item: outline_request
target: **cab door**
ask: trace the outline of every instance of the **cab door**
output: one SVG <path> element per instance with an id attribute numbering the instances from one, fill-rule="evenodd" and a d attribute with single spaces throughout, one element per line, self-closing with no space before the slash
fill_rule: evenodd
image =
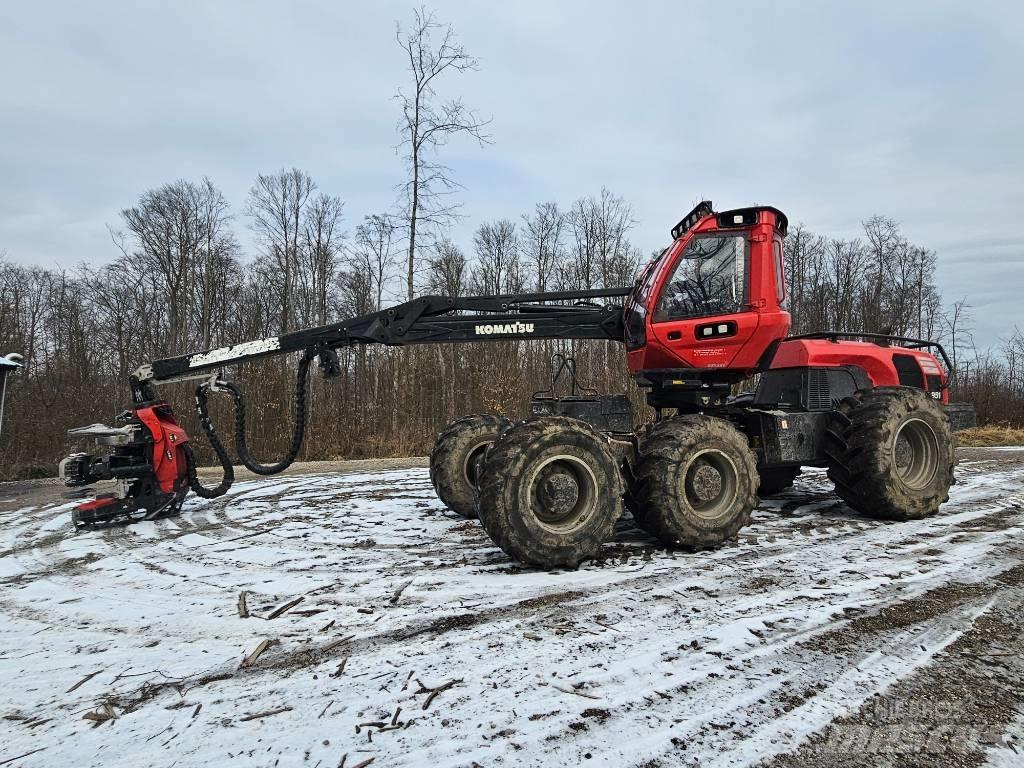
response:
<path id="1" fill-rule="evenodd" d="M 748 341 L 756 334 L 761 316 L 750 303 L 751 239 L 749 231 L 697 234 L 687 241 L 667 266 L 649 315 L 651 339 L 662 355 L 650 355 L 652 367 L 691 367 L 701 369 L 730 367 Z"/>

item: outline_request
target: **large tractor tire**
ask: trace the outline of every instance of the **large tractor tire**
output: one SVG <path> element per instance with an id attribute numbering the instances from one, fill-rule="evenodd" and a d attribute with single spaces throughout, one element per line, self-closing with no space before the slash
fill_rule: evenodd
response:
<path id="1" fill-rule="evenodd" d="M 800 473 L 800 467 L 779 467 L 781 468 L 763 469 L 759 470 L 759 482 L 757 495 L 762 498 L 778 494 L 792 487 L 796 478 Z"/>
<path id="2" fill-rule="evenodd" d="M 478 508 L 481 523 L 494 542 L 507 554 L 519 561 L 544 568 L 573 567 L 597 554 L 602 544 L 612 536 L 615 522 L 621 514 L 623 479 L 607 438 L 582 421 L 566 417 L 540 417 L 521 422 L 504 431 L 487 451 L 480 476 Z"/>
<path id="3" fill-rule="evenodd" d="M 638 525 L 666 545 L 692 550 L 712 549 L 734 538 L 740 529 L 749 523 L 751 512 L 756 504 L 758 480 L 756 458 L 745 437 L 729 422 L 705 415 L 687 415 L 666 419 L 653 425 L 641 439 L 637 460 L 633 466 L 628 505 Z"/>
<path id="4" fill-rule="evenodd" d="M 921 390 L 909 387 L 882 387 L 845 398 L 833 415 L 832 422 L 826 434 L 826 452 L 829 462 L 828 475 L 835 485 L 837 494 L 854 510 L 861 514 L 879 519 L 896 520 L 921 519 L 937 512 L 941 504 L 947 501 L 956 461 L 954 440 L 947 417 L 938 403 Z"/>
<path id="5" fill-rule="evenodd" d="M 430 478 L 438 496 L 445 505 L 461 516 L 468 518 L 476 518 L 476 485 L 480 466 L 487 448 L 512 422 L 504 417 L 490 414 L 475 414 L 462 417 L 449 425 L 438 436 L 430 457 Z"/>

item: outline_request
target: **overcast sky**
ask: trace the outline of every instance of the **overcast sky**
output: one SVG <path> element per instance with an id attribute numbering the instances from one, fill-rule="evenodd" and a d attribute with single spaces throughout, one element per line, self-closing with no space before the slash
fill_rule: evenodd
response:
<path id="1" fill-rule="evenodd" d="M 452 234 L 465 248 L 481 220 L 518 214 L 547 199 L 566 205 L 605 186 L 632 203 L 638 221 L 633 239 L 647 252 L 665 243 L 670 227 L 700 198 L 711 198 L 719 208 L 771 203 L 820 234 L 857 235 L 861 221 L 877 212 L 896 218 L 913 241 L 938 251 L 940 286 L 948 303 L 965 295 L 975 307 L 977 340 L 989 345 L 1024 320 L 1024 233 L 1018 231 L 1024 198 L 1024 3 L 847 2 L 438 2 L 431 5 L 481 63 L 480 70 L 450 82 L 451 91 L 492 120 L 493 146 L 453 143 L 443 155 L 464 187 L 464 219 Z M 309 171 L 321 188 L 345 199 L 348 225 L 391 206 L 403 168 L 395 152 L 398 108 L 392 96 L 406 77 L 393 26 L 412 17 L 410 2 L 44 2 L 3 3 L 0 13 L 0 247 L 11 259 L 50 266 L 105 262 L 116 254 L 105 228 L 146 189 L 177 178 L 210 177 L 233 203 L 243 241 L 249 243 L 241 208 L 255 174 L 294 165 Z"/>

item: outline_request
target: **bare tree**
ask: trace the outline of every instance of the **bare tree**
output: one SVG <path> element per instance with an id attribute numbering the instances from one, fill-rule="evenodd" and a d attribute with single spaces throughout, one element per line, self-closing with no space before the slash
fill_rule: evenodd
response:
<path id="1" fill-rule="evenodd" d="M 199 311 L 195 314 L 200 343 L 203 348 L 211 348 L 218 336 L 218 329 L 223 327 L 223 308 L 226 303 L 229 282 L 238 271 L 237 257 L 240 247 L 230 226 L 231 216 L 229 203 L 207 177 L 203 179 L 199 201 L 198 214 L 202 235 L 197 266 L 198 296 Z"/>
<path id="2" fill-rule="evenodd" d="M 408 179 L 402 186 L 403 197 L 401 218 L 408 237 L 406 275 L 408 300 L 413 298 L 418 236 L 441 232 L 457 214 L 458 204 L 451 202 L 448 196 L 458 188 L 449 168 L 436 159 L 437 151 L 455 135 L 464 134 L 476 139 L 481 145 L 490 141 L 482 131 L 489 121 L 481 119 L 458 99 L 439 101 L 435 89 L 439 78 L 447 72 L 459 73 L 478 69 L 478 60 L 467 53 L 464 47 L 455 41 L 453 28 L 439 23 L 431 12 L 422 7 L 414 11 L 412 27 L 406 33 L 396 24 L 396 38 L 406 57 L 411 81 L 411 91 L 398 90 L 397 97 L 403 110 L 398 127 L 407 167 Z"/>
<path id="3" fill-rule="evenodd" d="M 953 387 L 959 387 L 962 378 L 959 369 L 959 362 L 963 357 L 959 351 L 969 346 L 973 348 L 974 344 L 971 323 L 973 319 L 973 310 L 966 297 L 954 302 L 945 319 L 945 323 L 950 335 L 950 343 L 954 373 Z"/>
<path id="4" fill-rule="evenodd" d="M 281 333 L 287 332 L 292 328 L 293 301 L 295 274 L 299 261 L 303 214 L 307 202 L 317 186 L 308 174 L 295 168 L 270 175 L 259 174 L 250 192 L 245 212 L 251 219 L 250 226 L 255 233 L 272 268 L 265 273 L 278 300 Z"/>
<path id="5" fill-rule="evenodd" d="M 336 287 L 338 291 L 336 300 L 339 314 L 344 317 L 357 317 L 374 311 L 374 291 L 372 283 L 368 275 L 357 269 L 350 269 L 339 272 L 336 278 Z M 360 351 L 364 347 L 360 345 Z"/>
<path id="6" fill-rule="evenodd" d="M 115 243 L 121 251 L 126 269 L 150 275 L 167 324 L 166 330 L 157 333 L 154 341 L 158 351 L 174 354 L 195 342 L 188 330 L 198 321 L 202 343 L 210 340 L 211 311 L 216 300 L 217 282 L 215 275 L 223 273 L 224 262 L 233 258 L 238 246 L 229 227 L 230 216 L 228 203 L 208 178 L 199 184 L 181 180 L 144 192 L 137 205 L 120 212 L 127 232 L 110 231 Z"/>
<path id="7" fill-rule="evenodd" d="M 333 285 L 338 265 L 338 260 L 344 245 L 345 235 L 341 228 L 343 218 L 344 204 L 338 197 L 320 193 L 307 205 L 303 217 L 303 236 L 299 276 L 307 306 L 305 324 L 323 325 L 328 322 L 329 293 Z"/>
<path id="8" fill-rule="evenodd" d="M 473 289 L 478 295 L 522 292 L 523 286 L 523 279 L 519 256 L 518 239 L 514 223 L 506 218 L 493 222 L 486 222 L 480 225 L 474 236 L 474 247 L 477 258 L 477 263 L 472 276 Z"/>
<path id="9" fill-rule="evenodd" d="M 369 281 L 369 290 L 373 300 L 372 310 L 378 310 L 382 308 L 385 290 L 392 277 L 392 272 L 397 254 L 395 245 L 396 227 L 391 217 L 386 214 L 367 215 L 355 231 L 355 245 L 352 255 L 351 262 L 354 269 L 364 274 Z"/>
<path id="10" fill-rule="evenodd" d="M 862 259 L 864 274 L 855 279 L 865 284 L 860 287 L 862 297 L 860 309 L 864 330 L 876 332 L 893 332 L 893 322 L 885 302 L 893 296 L 888 290 L 893 262 L 897 260 L 906 261 L 902 257 L 906 251 L 908 244 L 901 234 L 897 223 L 891 218 L 875 215 L 862 223 L 867 242 Z"/>
<path id="11" fill-rule="evenodd" d="M 555 279 L 564 259 L 564 234 L 565 216 L 553 201 L 537 205 L 532 215 L 522 215 L 523 231 L 520 240 L 522 256 L 532 267 L 534 275 L 534 287 L 539 292 L 547 291 L 551 283 Z"/>
<path id="12" fill-rule="evenodd" d="M 615 286 L 631 282 L 641 259 L 640 253 L 629 243 L 628 234 L 635 224 L 631 207 L 625 200 L 602 188 L 599 196 L 580 199 L 575 202 L 567 218 L 568 227 L 571 238 L 570 259 L 563 272 L 567 287 L 575 289 L 588 289 L 605 286 Z"/>
<path id="13" fill-rule="evenodd" d="M 454 243 L 447 239 L 442 239 L 435 244 L 434 254 L 429 261 L 429 275 L 428 284 L 431 291 L 445 296 L 461 296 L 466 292 L 467 271 L 468 267 L 466 256 Z"/>
<path id="14" fill-rule="evenodd" d="M 826 248 L 826 239 L 808 231 L 801 223 L 789 229 L 786 237 L 784 251 L 785 255 L 788 308 L 792 315 L 794 332 L 801 333 L 823 328 L 826 324 L 823 284 L 824 274 L 824 256 Z"/>

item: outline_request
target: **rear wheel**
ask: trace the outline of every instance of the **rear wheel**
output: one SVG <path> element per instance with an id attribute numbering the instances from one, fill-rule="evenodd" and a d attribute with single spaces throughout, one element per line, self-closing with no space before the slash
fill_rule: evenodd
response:
<path id="1" fill-rule="evenodd" d="M 879 519 L 902 520 L 919 519 L 934 514 L 947 499 L 955 465 L 955 444 L 948 420 L 940 405 L 920 389 L 908 387 L 883 387 L 845 398 L 835 413 L 826 436 L 830 478 L 834 482 L 837 494 L 856 512 Z"/>
<path id="2" fill-rule="evenodd" d="M 782 468 L 764 469 L 759 470 L 759 482 L 757 495 L 762 498 L 780 493 L 792 487 L 795 479 L 800 473 L 800 467 L 780 467 Z"/>
<path id="3" fill-rule="evenodd" d="M 567 417 L 542 417 L 521 422 L 504 431 L 487 451 L 480 476 L 478 511 L 481 523 L 492 539 L 502 550 L 517 560 L 542 567 L 576 567 L 581 561 L 595 556 L 604 542 L 611 537 L 615 522 L 621 513 L 622 477 L 608 443 L 608 439 L 584 422 Z"/>
<path id="4" fill-rule="evenodd" d="M 472 518 L 477 517 L 475 496 L 479 469 L 487 448 L 503 430 L 511 425 L 511 421 L 503 417 L 491 414 L 474 414 L 460 418 L 449 425 L 438 436 L 430 457 L 430 478 L 438 496 L 445 505 L 463 517 Z"/>
<path id="5" fill-rule="evenodd" d="M 665 544 L 693 550 L 713 548 L 734 537 L 750 521 L 750 514 L 756 503 L 757 472 L 755 456 L 743 435 L 728 421 L 703 415 L 688 415 L 664 420 L 653 425 L 642 440 L 634 469 L 628 505 L 638 525 Z"/>

